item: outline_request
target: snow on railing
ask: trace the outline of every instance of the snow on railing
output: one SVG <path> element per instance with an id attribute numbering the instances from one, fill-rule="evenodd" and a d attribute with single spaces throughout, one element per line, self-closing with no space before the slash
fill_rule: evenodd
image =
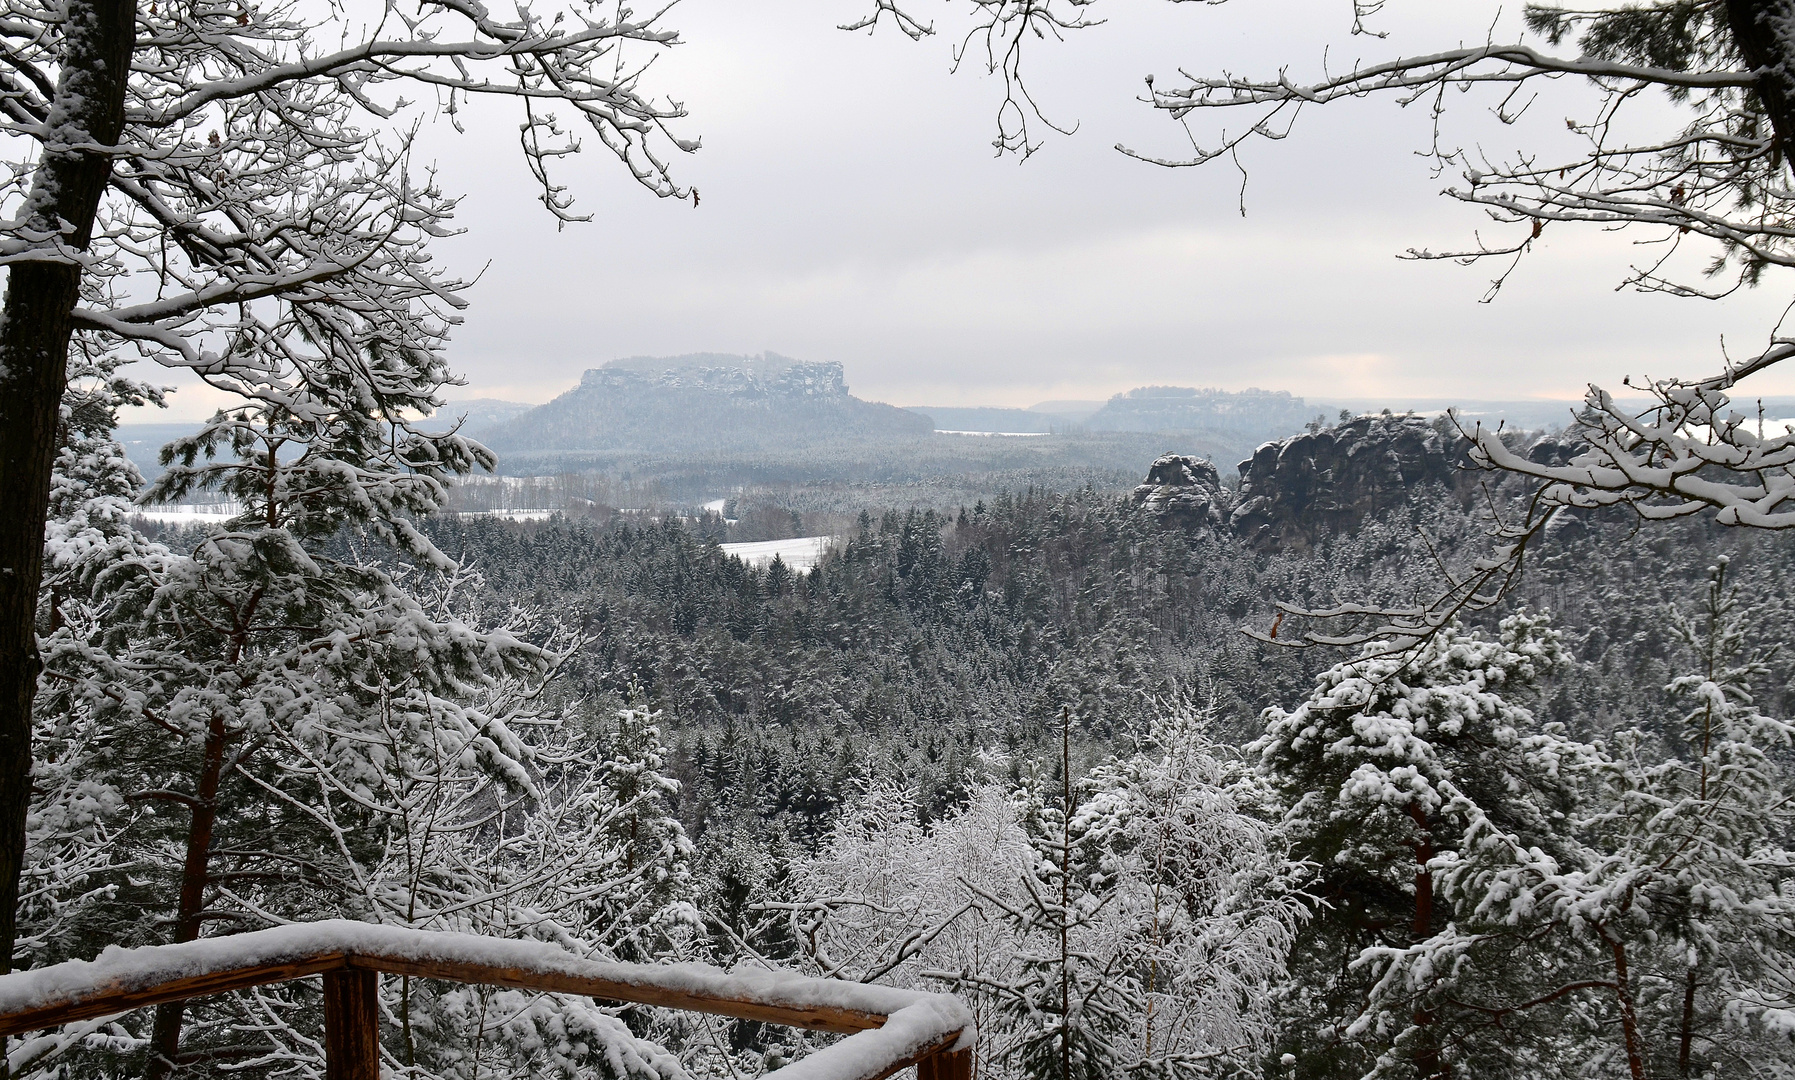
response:
<path id="1" fill-rule="evenodd" d="M 126 949 L 108 947 L 94 961 L 72 961 L 0 976 L 0 1035 L 10 1035 L 157 1004 L 323 974 L 325 987 L 326 1048 L 331 1078 L 378 1080 L 379 972 L 648 1004 L 851 1035 L 778 1071 L 781 1080 L 875 1080 L 916 1064 L 919 1080 L 969 1080 L 974 1029 L 970 1010 L 954 996 L 803 976 L 781 971 L 727 972 L 702 964 L 642 965 L 585 960 L 549 943 L 405 929 L 345 920 L 328 920 L 183 943 Z"/>

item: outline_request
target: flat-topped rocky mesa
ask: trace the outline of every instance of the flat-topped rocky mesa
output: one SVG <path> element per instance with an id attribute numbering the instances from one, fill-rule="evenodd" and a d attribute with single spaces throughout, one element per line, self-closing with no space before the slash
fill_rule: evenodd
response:
<path id="1" fill-rule="evenodd" d="M 658 388 L 722 394 L 741 399 L 789 398 L 803 400 L 850 399 L 843 366 L 837 362 L 803 362 L 769 352 L 753 356 L 703 353 L 671 358 L 632 357 L 611 361 L 603 367 L 584 371 L 579 388 L 615 392 Z"/>
<path id="2" fill-rule="evenodd" d="M 1362 416 L 1341 425 L 1262 444 L 1249 460 L 1239 463 L 1239 487 L 1230 492 L 1209 460 L 1170 453 L 1155 461 L 1145 482 L 1132 493 L 1137 506 L 1185 525 L 1230 532 L 1261 550 L 1302 550 L 1324 535 L 1352 529 L 1371 515 L 1406 503 L 1417 489 L 1433 482 L 1458 491 L 1468 490 L 1477 474 L 1468 470 L 1467 442 L 1451 428 L 1421 417 Z"/>
<path id="3" fill-rule="evenodd" d="M 926 437 L 933 427 L 928 419 L 888 405 L 864 401 L 849 394 L 841 363 L 804 362 L 770 353 L 748 356 L 703 353 L 671 358 L 625 358 L 585 372 L 578 386 L 548 403 L 473 434 L 494 449 L 503 452 L 568 452 L 681 455 L 775 451 L 833 442 Z"/>

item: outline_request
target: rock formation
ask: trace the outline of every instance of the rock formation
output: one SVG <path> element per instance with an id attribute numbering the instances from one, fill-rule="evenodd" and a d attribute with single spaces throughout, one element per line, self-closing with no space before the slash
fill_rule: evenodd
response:
<path id="1" fill-rule="evenodd" d="M 1363 416 L 1334 427 L 1263 444 L 1250 459 L 1239 464 L 1239 489 L 1229 493 L 1210 461 L 1170 453 L 1155 461 L 1145 482 L 1134 490 L 1133 500 L 1144 509 L 1182 524 L 1229 530 L 1257 549 L 1271 551 L 1306 548 L 1324 535 L 1353 529 L 1369 516 L 1406 503 L 1420 486 L 1437 483 L 1456 490 L 1467 490 L 1476 474 L 1468 473 L 1467 443 L 1451 429 L 1418 417 Z"/>
<path id="2" fill-rule="evenodd" d="M 1233 531 L 1254 547 L 1271 550 L 1305 547 L 1324 534 L 1350 530 L 1370 515 L 1405 503 L 1417 487 L 1432 481 L 1451 487 L 1463 481 L 1467 443 L 1454 432 L 1446 433 L 1424 418 L 1363 416 L 1334 427 L 1263 445 L 1239 467 L 1240 485 L 1229 521 Z"/>
<path id="3" fill-rule="evenodd" d="M 1227 526 L 1229 496 L 1214 465 L 1208 460 L 1190 455 L 1166 454 L 1154 461 L 1144 482 L 1133 490 L 1133 498 L 1137 505 L 1150 512 L 1189 527 L 1200 527 L 1220 531 Z"/>

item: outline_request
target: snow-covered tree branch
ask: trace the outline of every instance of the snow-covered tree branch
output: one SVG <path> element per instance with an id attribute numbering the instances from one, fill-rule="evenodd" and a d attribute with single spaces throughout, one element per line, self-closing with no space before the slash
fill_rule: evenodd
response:
<path id="1" fill-rule="evenodd" d="M 558 169 L 586 132 L 652 195 L 683 199 L 668 163 L 697 144 L 671 130 L 684 108 L 647 90 L 643 78 L 655 54 L 678 41 L 659 10 L 640 15 L 621 5 L 581 5 L 500 15 L 467 0 L 313 8 L 295 3 L 27 1 L 8 7 L 0 56 L 0 260 L 8 269 L 8 300 L 0 325 L 0 488 L 21 501 L 0 536 L 0 957 L 9 952 L 30 753 L 29 708 L 39 668 L 33 636 L 50 470 L 71 334 L 82 351 L 122 350 L 190 371 L 250 406 L 227 438 L 221 426 L 212 435 L 245 449 L 261 426 L 267 451 L 355 428 L 356 465 L 339 456 L 319 469 L 348 468 L 363 485 L 390 475 L 407 512 L 428 508 L 441 478 L 492 462 L 459 435 L 418 426 L 440 404 L 439 387 L 454 380 L 441 355 L 448 331 L 460 320 L 462 284 L 432 259 L 430 241 L 450 234 L 454 202 L 412 158 L 413 135 L 424 113 L 404 95 L 415 92 L 457 125 L 472 99 L 513 100 L 521 110 L 520 145 L 548 212 L 566 222 L 579 219 Z M 382 522 L 374 530 L 419 555 L 428 545 L 392 516 L 340 504 L 324 518 Z M 163 493 L 215 477 L 179 473 Z"/>

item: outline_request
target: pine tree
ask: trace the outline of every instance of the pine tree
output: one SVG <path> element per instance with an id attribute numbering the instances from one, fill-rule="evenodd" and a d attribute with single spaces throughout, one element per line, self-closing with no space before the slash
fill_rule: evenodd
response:
<path id="1" fill-rule="evenodd" d="M 1697 671 L 1677 677 L 1665 688 L 1681 709 L 1671 734 L 1660 738 L 1639 727 L 1618 732 L 1600 770 L 1591 812 L 1585 824 L 1593 862 L 1581 880 L 1566 885 L 1577 917 L 1574 927 L 1608 956 L 1620 1001 L 1625 1039 L 1610 1051 L 1638 1075 L 1688 1077 L 1777 1075 L 1792 1062 L 1787 1033 L 1795 996 L 1795 898 L 1787 888 L 1795 858 L 1785 846 L 1795 824 L 1787 767 L 1782 762 L 1795 728 L 1758 710 L 1752 695 L 1769 671 L 1762 628 L 1773 615 L 1744 604 L 1727 580 L 1729 560 L 1722 556 L 1711 569 L 1708 586 L 1695 613 L 1673 606 L 1669 612 L 1673 633 L 1695 660 Z"/>
<path id="2" fill-rule="evenodd" d="M 47 883 L 28 915 L 35 958 L 89 955 L 101 944 L 180 940 L 292 920 L 340 916 L 540 937 L 606 957 L 667 914 L 689 847 L 666 815 L 659 738 L 640 722 L 606 748 L 543 705 L 542 690 L 569 653 L 565 635 L 518 609 L 485 610 L 479 578 L 448 560 L 413 524 L 434 507 L 447 473 L 482 460 L 484 452 L 456 436 L 396 435 L 370 415 L 301 415 L 273 405 L 221 416 L 175 450 L 150 499 L 214 488 L 243 507 L 233 521 L 204 529 L 187 552 L 143 542 L 126 518 L 139 481 L 110 437 L 113 411 L 75 404 L 57 483 L 59 520 L 50 535 L 42 703 L 53 781 L 35 816 L 32 856 Z M 470 1080 L 542 1066 L 568 1077 L 676 1075 L 677 1062 L 591 1002 L 466 990 L 419 997 L 409 980 L 395 980 L 404 1050 L 389 1066 Z M 157 1010 L 147 1032 L 138 1016 L 38 1044 L 34 1068 L 113 1068 L 119 1055 L 147 1054 L 150 1076 L 204 1063 L 322 1076 L 315 989 L 292 984 Z M 128 904 L 134 916 L 100 926 Z"/>
<path id="3" fill-rule="evenodd" d="M 1503 621 L 1498 641 L 1450 626 L 1410 656 L 1373 655 L 1332 667 L 1296 711 L 1267 710 L 1265 734 L 1250 748 L 1283 816 L 1281 829 L 1295 855 L 1314 866 L 1310 890 L 1324 903 L 1299 942 L 1300 969 L 1287 994 L 1283 1048 L 1294 1055 L 1300 1075 L 1407 1075 L 1432 1080 L 1464 1067 L 1497 1076 L 1541 1067 L 1530 1045 L 1462 1038 L 1451 1003 L 1472 966 L 1400 962 L 1471 912 L 1456 893 L 1441 893 L 1439 874 L 1482 851 L 1483 838 L 1493 830 L 1517 849 L 1545 857 L 1575 849 L 1568 832 L 1576 794 L 1565 768 L 1581 748 L 1552 726 L 1539 724 L 1517 700 L 1563 662 L 1558 636 L 1544 616 L 1514 615 Z M 1492 948 L 1476 962 L 1502 968 L 1506 955 Z"/>

